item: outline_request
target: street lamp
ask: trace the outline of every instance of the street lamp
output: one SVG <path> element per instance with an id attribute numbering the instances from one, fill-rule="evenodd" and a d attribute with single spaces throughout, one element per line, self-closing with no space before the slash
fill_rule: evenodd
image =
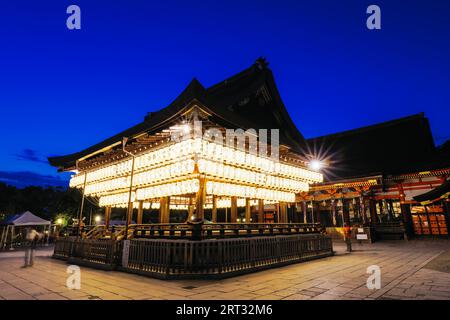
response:
<path id="1" fill-rule="evenodd" d="M 94 219 L 97 225 L 101 220 L 101 219 L 100 215 L 95 216 L 95 219 Z"/>

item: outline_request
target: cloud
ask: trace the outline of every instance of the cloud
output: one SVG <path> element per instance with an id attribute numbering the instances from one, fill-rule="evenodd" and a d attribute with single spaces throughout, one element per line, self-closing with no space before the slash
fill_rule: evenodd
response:
<path id="1" fill-rule="evenodd" d="M 69 174 L 62 174 L 61 176 L 57 176 L 45 175 L 37 173 L 25 171 L 20 171 L 16 172 L 10 171 L 0 171 L 0 182 L 2 182 L 19 188 L 23 188 L 29 186 L 54 187 L 68 187 Z"/>
<path id="2" fill-rule="evenodd" d="M 18 160 L 34 162 L 43 163 L 48 163 L 46 159 L 39 155 L 40 154 L 36 151 L 31 149 L 25 149 L 20 152 L 22 153 L 15 154 L 16 159 Z"/>

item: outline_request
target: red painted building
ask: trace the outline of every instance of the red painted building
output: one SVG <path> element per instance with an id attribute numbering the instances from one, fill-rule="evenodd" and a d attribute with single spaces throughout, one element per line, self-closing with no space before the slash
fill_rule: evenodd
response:
<path id="1" fill-rule="evenodd" d="M 340 228 L 346 223 L 354 226 L 355 231 L 360 227 L 366 226 L 367 233 L 371 230 L 372 238 L 400 238 L 420 236 L 448 237 L 449 218 L 450 168 L 450 142 L 436 148 L 433 140 L 428 120 L 423 114 L 418 114 L 370 126 L 308 140 L 310 154 L 322 160 L 325 164 L 324 171 L 325 179 L 323 183 L 313 185 L 309 193 L 300 194 L 296 220 L 319 221 L 327 227 L 330 232 L 341 232 Z"/>

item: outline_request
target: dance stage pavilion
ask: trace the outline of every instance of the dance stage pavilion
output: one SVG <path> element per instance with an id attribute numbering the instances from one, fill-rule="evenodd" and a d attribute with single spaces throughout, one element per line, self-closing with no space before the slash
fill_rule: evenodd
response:
<path id="1" fill-rule="evenodd" d="M 85 232 L 79 232 L 77 238 L 60 239 L 56 245 L 55 256 L 90 263 L 96 263 L 161 277 L 207 275 L 222 276 L 330 255 L 332 251 L 330 238 L 322 234 L 318 223 L 290 223 L 289 217 L 295 214 L 300 193 L 309 191 L 310 184 L 323 182 L 322 173 L 310 169 L 310 160 L 305 140 L 292 121 L 281 99 L 272 74 L 264 59 L 259 59 L 251 67 L 207 89 L 195 78 L 170 105 L 156 112 L 149 113 L 141 123 L 89 148 L 70 155 L 50 158 L 50 163 L 61 171 L 75 172 L 69 186 L 80 189 L 82 195 L 81 218 L 85 199 L 96 202 L 104 209 L 105 223 Z M 110 226 L 111 212 L 126 209 L 125 227 Z M 157 219 L 148 219 L 157 211 Z"/>

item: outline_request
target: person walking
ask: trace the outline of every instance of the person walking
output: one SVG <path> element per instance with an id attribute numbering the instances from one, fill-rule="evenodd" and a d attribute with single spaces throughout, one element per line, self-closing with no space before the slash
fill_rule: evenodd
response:
<path id="1" fill-rule="evenodd" d="M 37 245 L 37 241 L 39 237 L 38 233 L 36 230 L 29 228 L 26 229 L 26 234 L 27 246 L 25 252 L 25 259 L 24 268 L 28 267 L 32 267 L 34 263 L 34 259 L 35 251 Z"/>

